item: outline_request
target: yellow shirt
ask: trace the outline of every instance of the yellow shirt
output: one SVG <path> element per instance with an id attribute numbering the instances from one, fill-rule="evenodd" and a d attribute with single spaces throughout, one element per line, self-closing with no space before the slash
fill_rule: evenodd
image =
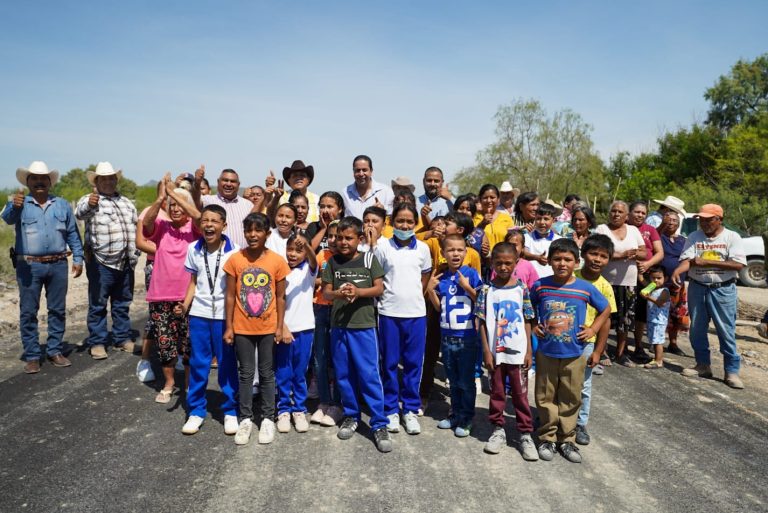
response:
<path id="1" fill-rule="evenodd" d="M 432 258 L 433 269 L 437 269 L 442 264 L 446 264 L 446 259 L 443 257 L 440 245 L 438 239 L 433 237 L 424 241 L 425 244 L 429 247 Z M 481 271 L 481 262 L 479 254 L 473 248 L 467 247 L 467 252 L 462 264 L 474 268 L 480 275 Z"/>
<path id="2" fill-rule="evenodd" d="M 485 226 L 484 230 L 489 242 L 491 250 L 498 243 L 503 242 L 509 230 L 515 226 L 514 219 L 505 212 L 503 211 L 496 211 L 497 214 L 493 221 Z M 473 220 L 476 227 L 483 221 L 483 214 L 477 213 Z"/>
<path id="3" fill-rule="evenodd" d="M 582 270 L 576 270 L 574 274 L 578 278 L 582 279 L 594 285 L 597 290 L 605 296 L 609 303 L 611 313 L 617 313 L 617 307 L 612 287 L 608 281 L 603 276 L 599 276 L 596 280 L 592 281 L 587 279 L 582 276 Z M 591 306 L 587 305 L 587 310 L 585 322 L 585 325 L 591 326 L 597 316 L 597 311 Z M 587 341 L 589 343 L 594 343 L 596 340 L 596 335 Z"/>

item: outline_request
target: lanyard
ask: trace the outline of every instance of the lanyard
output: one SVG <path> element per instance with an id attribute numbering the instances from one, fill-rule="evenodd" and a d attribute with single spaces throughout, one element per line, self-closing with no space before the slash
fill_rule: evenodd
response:
<path id="1" fill-rule="evenodd" d="M 217 255 L 216 266 L 214 272 L 213 278 L 211 277 L 208 260 L 208 256 L 207 245 L 206 246 L 204 256 L 205 267 L 210 290 L 211 297 L 211 301 L 212 313 L 215 319 L 216 311 L 215 301 L 214 294 L 214 285 L 218 275 L 221 255 L 222 251 L 222 246 L 217 251 Z M 223 244 L 223 241 L 220 243 Z"/>

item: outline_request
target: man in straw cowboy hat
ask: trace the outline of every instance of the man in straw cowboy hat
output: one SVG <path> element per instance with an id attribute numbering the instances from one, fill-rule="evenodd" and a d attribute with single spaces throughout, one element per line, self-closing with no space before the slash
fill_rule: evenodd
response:
<path id="1" fill-rule="evenodd" d="M 89 306 L 87 320 L 89 332 L 88 345 L 92 358 L 98 360 L 107 358 L 106 348 L 108 344 L 107 329 L 107 305 L 111 302 L 112 332 L 112 341 L 116 349 L 133 352 L 133 343 L 130 339 L 131 331 L 129 311 L 133 296 L 134 282 L 134 268 L 138 259 L 135 242 L 137 219 L 137 211 L 131 200 L 117 192 L 117 185 L 122 174 L 120 170 L 115 170 L 109 162 L 98 162 L 95 171 L 87 171 L 87 177 L 93 188 L 92 192 L 80 198 L 76 207 L 76 217 L 85 222 L 86 271 L 89 282 Z"/>
<path id="2" fill-rule="evenodd" d="M 669 195 L 663 200 L 658 200 L 654 199 L 653 202 L 658 204 L 659 206 L 657 210 L 647 216 L 645 223 L 655 228 L 660 226 L 664 216 L 668 212 L 674 212 L 681 216 L 681 225 L 682 223 L 682 217 L 685 217 L 686 213 L 684 209 L 685 203 L 680 199 L 674 196 Z"/>
<path id="3" fill-rule="evenodd" d="M 2 212 L 2 218 L 6 223 L 15 225 L 16 236 L 14 261 L 20 297 L 20 328 L 23 350 L 24 372 L 30 374 L 39 372 L 42 354 L 39 339 L 37 313 L 39 309 L 41 292 L 45 287 L 48 312 L 48 334 L 46 350 L 48 360 L 56 367 L 67 367 L 72 364 L 62 353 L 62 342 L 66 319 L 66 297 L 68 285 L 67 267 L 68 247 L 73 255 L 72 275 L 76 278 L 82 273 L 83 252 L 81 240 L 70 205 L 66 200 L 49 194 L 49 190 L 58 181 L 59 171 L 49 170 L 45 162 L 35 161 L 27 168 L 19 168 L 15 174 L 21 184 L 29 188 L 29 194 L 25 195 L 21 187 Z"/>

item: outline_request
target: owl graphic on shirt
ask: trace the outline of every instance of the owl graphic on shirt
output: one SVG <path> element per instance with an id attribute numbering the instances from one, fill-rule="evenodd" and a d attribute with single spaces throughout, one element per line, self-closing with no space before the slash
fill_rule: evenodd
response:
<path id="1" fill-rule="evenodd" d="M 269 273 L 259 267 L 246 269 L 241 276 L 240 301 L 243 308 L 249 317 L 259 317 L 268 309 L 273 299 L 273 294 L 271 288 L 272 277 Z"/>

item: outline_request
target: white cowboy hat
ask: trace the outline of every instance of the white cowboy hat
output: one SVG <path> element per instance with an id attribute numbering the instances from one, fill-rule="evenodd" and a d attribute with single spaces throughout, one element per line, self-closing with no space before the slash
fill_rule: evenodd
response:
<path id="1" fill-rule="evenodd" d="M 686 212 L 683 208 L 685 204 L 682 200 L 676 197 L 669 195 L 663 200 L 658 200 L 654 199 L 653 201 L 658 204 L 666 207 L 672 210 L 681 215 L 685 216 Z"/>
<path id="2" fill-rule="evenodd" d="M 111 163 L 107 162 L 99 162 L 96 167 L 95 171 L 89 171 L 86 173 L 89 181 L 91 185 L 95 185 L 95 181 L 96 177 L 101 176 L 106 176 L 117 175 L 118 181 L 122 175 L 122 171 L 114 169 Z"/>
<path id="3" fill-rule="evenodd" d="M 391 181 L 391 188 L 395 189 L 399 187 L 409 189 L 413 194 L 415 191 L 415 186 L 408 177 L 399 176 Z"/>
<path id="4" fill-rule="evenodd" d="M 555 208 L 556 212 L 555 216 L 556 215 L 559 216 L 563 211 L 563 207 L 550 198 L 547 198 L 543 203 L 551 206 Z"/>
<path id="5" fill-rule="evenodd" d="M 57 181 L 60 173 L 56 170 L 49 170 L 45 162 L 39 161 L 33 161 L 28 168 L 18 168 L 16 172 L 16 176 L 18 180 L 22 185 L 27 186 L 27 179 L 30 174 L 39 175 L 48 175 L 51 183 L 51 187 L 53 187 Z"/>

